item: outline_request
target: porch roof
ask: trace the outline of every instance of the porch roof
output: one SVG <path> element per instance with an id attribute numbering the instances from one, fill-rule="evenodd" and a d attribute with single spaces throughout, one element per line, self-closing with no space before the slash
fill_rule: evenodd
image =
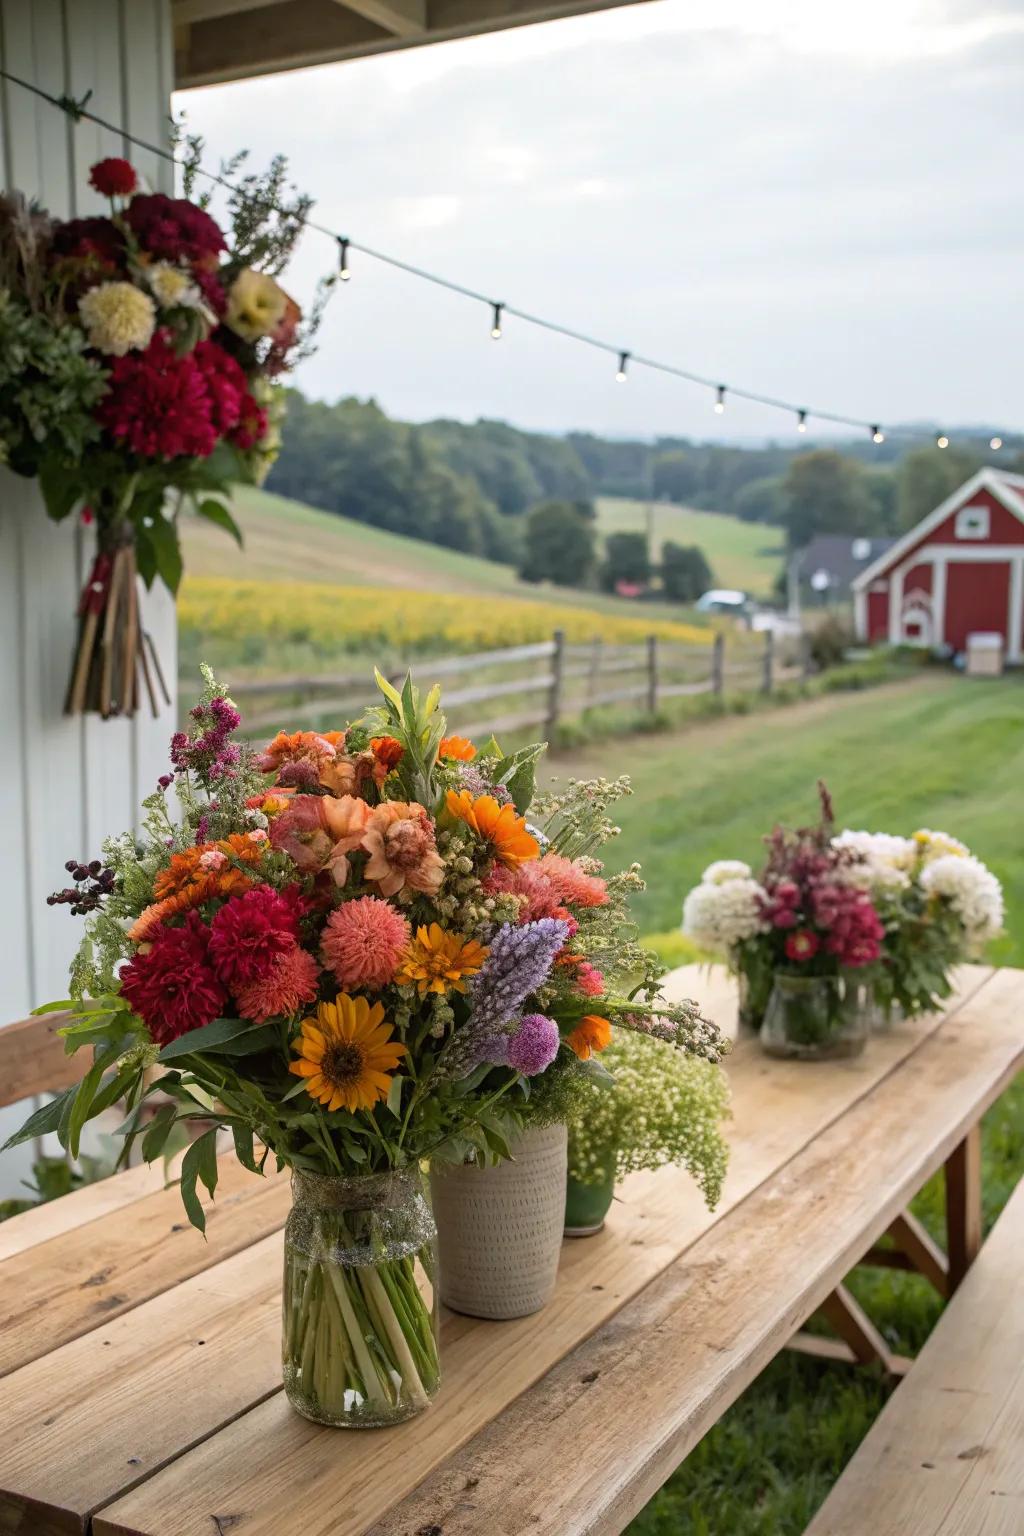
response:
<path id="1" fill-rule="evenodd" d="M 405 48 L 640 2 L 636 0 L 261 0 L 172 0 L 171 10 L 175 37 L 175 86 L 179 88 L 211 84 Z"/>

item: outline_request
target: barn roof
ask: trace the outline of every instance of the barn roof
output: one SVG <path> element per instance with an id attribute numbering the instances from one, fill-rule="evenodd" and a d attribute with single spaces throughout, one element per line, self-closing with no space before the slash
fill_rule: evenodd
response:
<path id="1" fill-rule="evenodd" d="M 817 571 L 823 570 L 828 573 L 834 586 L 849 588 L 856 576 L 871 563 L 876 561 L 896 542 L 890 538 L 872 538 L 847 535 L 816 535 L 797 557 L 796 568 L 801 578 L 808 579 Z"/>
<path id="2" fill-rule="evenodd" d="M 925 536 L 980 490 L 988 490 L 1012 513 L 1024 523 L 1024 475 L 987 467 L 978 471 L 859 574 L 852 583 L 854 590 L 862 590 L 892 567 Z"/>

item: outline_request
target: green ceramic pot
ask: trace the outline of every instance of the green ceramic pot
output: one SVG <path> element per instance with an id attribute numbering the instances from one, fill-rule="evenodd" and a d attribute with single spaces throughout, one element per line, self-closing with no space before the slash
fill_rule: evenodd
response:
<path id="1" fill-rule="evenodd" d="M 583 1184 L 571 1177 L 567 1177 L 565 1228 L 565 1237 L 583 1237 L 593 1235 L 602 1229 L 614 1196 L 615 1178 L 614 1159 L 612 1168 L 601 1182 Z"/>

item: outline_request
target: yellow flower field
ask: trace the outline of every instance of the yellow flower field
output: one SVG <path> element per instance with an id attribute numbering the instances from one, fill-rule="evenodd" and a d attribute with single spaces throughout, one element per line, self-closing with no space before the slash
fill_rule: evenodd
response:
<path id="1" fill-rule="evenodd" d="M 588 642 L 596 635 L 611 643 L 638 642 L 651 632 L 668 642 L 707 645 L 710 631 L 687 623 L 612 615 L 570 605 L 495 596 L 472 596 L 385 587 L 243 581 L 201 577 L 185 579 L 177 602 L 181 636 L 185 650 L 205 647 L 210 654 L 227 648 L 239 661 L 269 665 L 275 653 L 299 650 L 329 659 L 346 653 L 404 659 L 422 655 L 472 652 L 546 640 L 560 627 L 570 643 Z"/>

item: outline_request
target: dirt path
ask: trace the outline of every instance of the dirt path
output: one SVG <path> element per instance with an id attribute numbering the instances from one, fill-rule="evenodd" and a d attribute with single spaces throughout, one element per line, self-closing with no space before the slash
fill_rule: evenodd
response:
<path id="1" fill-rule="evenodd" d="M 689 720 L 672 731 L 617 736 L 577 750 L 550 754 L 550 761 L 559 778 L 609 776 L 620 773 L 622 761 L 645 754 L 662 756 L 675 744 L 698 733 L 702 753 L 727 749 L 756 726 L 763 729 L 826 719 L 862 707 L 870 696 L 889 696 L 897 689 L 914 691 L 915 695 L 930 691 L 938 693 L 949 687 L 950 675 L 940 671 L 927 671 L 868 689 L 824 694 L 812 699 L 781 706 L 717 718 Z"/>

